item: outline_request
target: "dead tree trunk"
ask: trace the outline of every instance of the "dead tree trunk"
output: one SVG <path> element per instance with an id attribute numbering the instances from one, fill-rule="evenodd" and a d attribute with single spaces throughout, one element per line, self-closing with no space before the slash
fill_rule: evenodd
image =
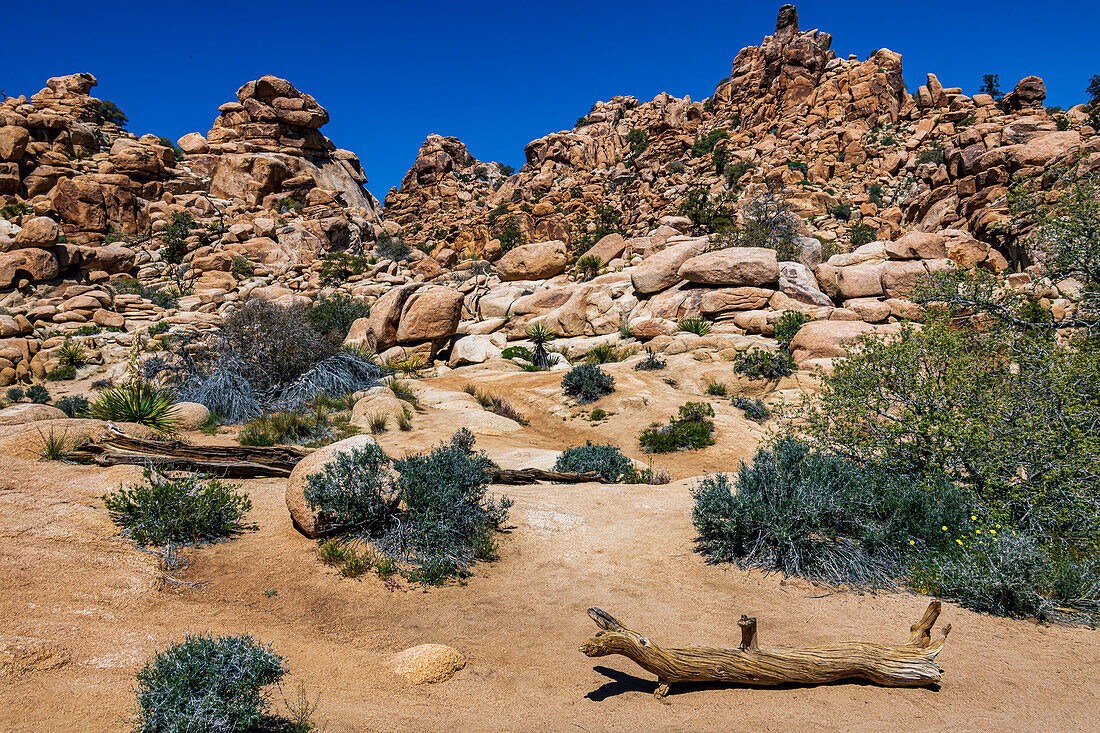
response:
<path id="1" fill-rule="evenodd" d="M 506 469 L 494 468 L 490 470 L 492 484 L 517 485 L 532 484 L 542 481 L 553 483 L 579 483 L 594 482 L 605 483 L 604 479 L 597 472 L 583 473 L 575 473 L 543 470 L 538 468 Z"/>
<path id="2" fill-rule="evenodd" d="M 708 647 L 660 648 L 645 636 L 627 628 L 600 608 L 589 608 L 588 614 L 602 630 L 579 648 L 590 658 L 621 653 L 658 678 L 657 699 L 664 698 L 673 682 L 725 682 L 767 686 L 788 683 L 821 684 L 852 678 L 862 678 L 884 686 L 927 686 L 940 682 L 942 670 L 935 661 L 951 629 L 950 624 L 945 627 L 941 638 L 931 643 L 931 630 L 940 613 L 940 601 L 933 601 L 921 619 L 911 626 L 911 635 L 905 645 L 896 646 L 862 642 L 842 642 L 827 646 L 796 649 L 758 649 L 756 619 L 743 616 L 739 623 L 742 634 L 740 649 Z"/>
<path id="3" fill-rule="evenodd" d="M 129 436 L 110 425 L 106 438 L 99 441 L 79 446 L 65 454 L 65 458 L 72 461 L 109 466 L 122 464 L 149 465 L 167 469 L 194 471 L 232 478 L 277 477 L 289 476 L 295 465 L 312 451 L 294 446 L 275 446 L 271 447 L 195 445 L 176 440 L 146 440 Z"/>

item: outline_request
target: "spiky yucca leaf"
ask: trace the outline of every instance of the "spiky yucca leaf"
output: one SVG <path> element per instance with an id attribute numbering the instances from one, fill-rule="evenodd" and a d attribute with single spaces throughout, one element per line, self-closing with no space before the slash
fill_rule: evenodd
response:
<path id="1" fill-rule="evenodd" d="M 121 385 L 102 390 L 88 409 L 89 416 L 96 419 L 123 422 L 133 422 L 149 426 L 160 432 L 173 432 L 178 421 L 174 413 L 175 400 L 171 392 L 140 380 L 132 380 Z"/>

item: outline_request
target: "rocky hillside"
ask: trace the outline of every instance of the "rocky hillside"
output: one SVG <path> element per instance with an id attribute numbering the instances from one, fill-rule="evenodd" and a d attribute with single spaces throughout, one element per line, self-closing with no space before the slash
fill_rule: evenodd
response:
<path id="1" fill-rule="evenodd" d="M 360 160 L 321 134 L 329 114 L 314 98 L 272 75 L 247 83 L 220 109 L 209 132 L 168 139 L 127 133 L 122 111 L 89 95 L 97 80 L 88 73 L 54 78 L 34 97 L 7 98 L 0 107 L 0 384 L 41 379 L 57 365 L 56 351 L 69 339 L 81 339 L 93 364 L 115 365 L 106 378 L 119 376 L 133 339 L 215 327 L 226 310 L 251 296 L 291 303 L 342 292 L 374 308 L 348 337 L 389 357 L 444 359 L 453 365 L 495 358 L 533 322 L 557 334 L 556 347 L 568 361 L 597 344 L 645 341 L 656 351 L 692 350 L 720 360 L 746 348 L 789 309 L 826 323 L 806 328 L 793 353 L 805 367 L 840 354 L 839 339 L 868 328 L 885 328 L 915 312 L 908 298 L 921 275 L 948 267 L 983 267 L 996 272 L 1029 264 L 1018 254 L 1006 196 L 1010 183 L 1065 166 L 1084 172 L 1100 170 L 1100 138 L 1081 105 L 1065 111 L 1045 109 L 1043 80 L 1029 76 L 1001 99 L 944 87 L 932 73 L 914 94 L 903 86 L 901 55 L 882 48 L 866 59 L 836 57 L 828 32 L 800 30 L 794 6 L 781 8 L 774 34 L 737 54 L 729 74 L 703 102 L 662 94 L 647 103 L 623 96 L 597 103 L 570 129 L 529 142 L 521 171 L 477 160 L 458 139 L 430 135 L 399 189 L 390 190 L 383 207 L 368 193 Z M 790 247 L 727 246 L 759 201 L 787 203 Z M 1058 287 L 1021 272 L 1012 282 L 1035 289 L 1055 310 L 1073 307 Z M 677 331 L 683 317 L 707 319 L 712 333 L 702 337 Z M 734 217 L 719 230 L 716 216 L 724 211 Z"/>
<path id="2" fill-rule="evenodd" d="M 385 217 L 402 225 L 408 240 L 492 257 L 499 249 L 493 242 L 514 225 L 528 243 L 559 238 L 576 251 L 609 226 L 626 236 L 643 236 L 664 222 L 683 228 L 675 218 L 689 190 L 702 186 L 712 195 L 748 196 L 766 184 L 782 186 L 813 237 L 845 246 L 851 224 L 861 223 L 886 240 L 910 229 L 932 232 L 949 227 L 969 232 L 983 242 L 1005 249 L 1005 184 L 1043 167 L 1084 158 L 1088 169 L 1100 167 L 1100 143 L 1080 107 L 1053 114 L 1043 106 L 1045 86 L 1039 77 L 1024 78 L 999 104 L 987 94 L 967 96 L 958 88 L 944 88 L 933 73 L 914 94 L 904 88 L 901 55 L 884 48 L 865 59 L 836 57 L 828 32 L 800 30 L 794 6 L 783 6 L 773 35 L 737 54 L 730 73 L 703 102 L 662 94 L 645 103 L 627 96 L 596 103 L 572 130 L 550 134 L 526 145 L 526 165 L 505 180 L 498 165 L 478 162 L 457 139 L 430 136 L 399 189 L 391 190 L 385 200 Z"/>

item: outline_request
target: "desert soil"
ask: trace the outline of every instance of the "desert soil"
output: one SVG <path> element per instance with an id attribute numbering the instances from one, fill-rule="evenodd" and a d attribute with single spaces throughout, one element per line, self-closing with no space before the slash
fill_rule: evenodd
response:
<path id="1" fill-rule="evenodd" d="M 718 400 L 718 446 L 658 460 L 675 478 L 669 485 L 542 485 L 493 488 L 516 499 L 498 562 L 479 565 L 465 584 L 388 590 L 374 575 L 348 580 L 318 561 L 315 544 L 293 529 L 284 504 L 284 479 L 242 481 L 252 499 L 251 528 L 236 538 L 187 552 L 192 564 L 176 577 L 197 585 L 163 584 L 154 558 L 118 536 L 98 497 L 141 474 L 136 467 L 101 468 L 42 461 L 5 448 L 0 479 L 0 634 L 39 638 L 70 653 L 65 666 L 0 680 L 0 731 L 115 731 L 132 726 L 134 674 L 153 653 L 190 632 L 247 633 L 273 646 L 288 659 L 287 692 L 301 679 L 320 704 L 314 719 L 330 731 L 465 730 L 473 731 L 928 730 L 1096 730 L 1100 716 L 1100 636 L 1094 631 L 979 615 L 945 602 L 941 620 L 954 628 L 939 661 L 945 672 L 940 689 L 889 689 L 857 683 L 775 689 L 676 685 L 664 704 L 653 699 L 654 679 L 624 657 L 586 658 L 577 647 L 596 630 L 584 610 L 597 605 L 660 644 L 737 646 L 741 613 L 759 617 L 761 646 L 822 644 L 842 639 L 902 642 L 930 599 L 915 595 L 836 592 L 799 580 L 706 564 L 693 546 L 691 488 L 705 471 L 733 470 L 752 454 L 764 431 Z M 557 375 L 514 373 L 472 367 L 425 381 L 438 394 L 472 382 L 509 398 L 532 422 L 515 433 L 497 430 L 429 406 L 409 433 L 387 432 L 379 441 L 394 455 L 425 449 L 465 423 L 479 432 L 479 445 L 504 465 L 546 465 L 554 451 L 588 439 L 617 442 L 637 458 L 636 435 L 646 424 L 701 393 L 718 368 L 686 361 L 652 376 L 614 365 L 619 390 L 599 404 L 615 414 L 596 426 L 582 416 L 590 409 L 562 405 Z M 450 644 L 468 657 L 468 666 L 446 683 L 415 688 L 389 671 L 389 658 L 403 649 L 423 643 Z M 11 447 L 27 428 L 0 427 L 0 448 Z M 769 398 L 789 398 L 798 385 L 791 381 Z M 677 387 L 660 381 L 674 374 Z"/>

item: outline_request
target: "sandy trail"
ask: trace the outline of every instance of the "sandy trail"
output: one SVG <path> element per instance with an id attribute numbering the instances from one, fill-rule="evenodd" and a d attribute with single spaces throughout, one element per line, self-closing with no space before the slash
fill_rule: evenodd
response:
<path id="1" fill-rule="evenodd" d="M 387 591 L 373 575 L 350 581 L 318 562 L 314 544 L 293 530 L 283 503 L 283 480 L 244 481 L 255 505 L 248 519 L 256 527 L 230 541 L 194 550 L 184 579 L 203 583 L 196 588 L 157 588 L 153 559 L 117 538 L 97 496 L 140 473 L 134 468 L 105 469 L 5 458 L 0 478 L 0 633 L 44 638 L 69 649 L 73 661 L 64 667 L 0 682 L 0 731 L 124 731 L 134 710 L 133 675 L 150 655 L 187 631 L 253 634 L 287 656 L 291 685 L 299 678 L 321 699 L 316 719 L 328 721 L 328 731 L 401 730 L 539 731 L 858 730 L 1094 730 L 1100 715 L 1100 636 L 1094 631 L 988 617 L 945 604 L 941 622 L 955 626 L 940 662 L 946 671 L 941 689 L 888 689 L 859 684 L 769 689 L 675 686 L 665 705 L 653 699 L 654 680 L 624 657 L 588 659 L 576 647 L 596 630 L 584 610 L 596 604 L 663 645 L 737 645 L 741 613 L 759 616 L 761 646 L 810 645 L 846 638 L 902 642 L 929 599 L 907 594 L 834 593 L 806 582 L 706 565 L 692 547 L 690 478 L 664 486 L 544 485 L 499 488 L 516 499 L 510 531 L 501 539 L 501 560 L 479 566 L 465 585 Z M 455 678 L 442 685 L 413 688 L 388 670 L 389 655 L 427 641 L 453 645 L 471 660 Z M 583 440 L 588 430 L 626 445 L 622 426 L 561 430 L 582 423 L 537 412 L 523 432 L 478 440 L 492 453 L 520 447 L 560 447 Z M 382 442 L 394 454 L 432 443 L 445 433 L 429 410 L 412 434 L 387 433 Z M 755 444 L 747 434 L 694 457 L 695 466 L 731 469 Z M 536 398 L 508 388 L 509 376 L 492 382 L 523 407 Z M 688 473 L 689 458 L 676 457 L 673 475 Z M 463 377 L 451 375 L 432 382 L 455 389 Z"/>

